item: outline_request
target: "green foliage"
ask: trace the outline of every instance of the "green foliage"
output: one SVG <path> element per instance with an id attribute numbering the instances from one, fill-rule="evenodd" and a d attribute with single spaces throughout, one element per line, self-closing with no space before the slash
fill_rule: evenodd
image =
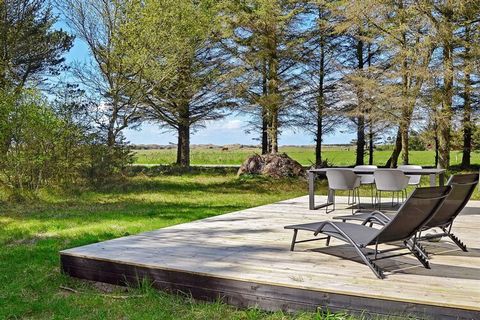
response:
<path id="1" fill-rule="evenodd" d="M 24 91 L 18 94 L 3 93 L 0 105 L 0 139 L 3 143 L 0 155 L 0 183 L 16 195 L 32 191 L 37 192 L 41 186 L 49 186 L 81 183 L 86 179 L 90 182 L 97 184 L 106 182 L 110 178 L 119 176 L 126 165 L 131 162 L 130 150 L 124 144 L 117 144 L 109 148 L 95 131 L 91 132 L 92 128 L 76 121 L 62 108 L 55 109 L 33 91 Z"/>
<path id="2" fill-rule="evenodd" d="M 424 141 L 421 136 L 417 133 L 415 132 L 411 132 L 409 136 L 409 149 L 415 151 L 424 151 L 426 150 L 426 146 Z"/>
<path id="3" fill-rule="evenodd" d="M 2 114 L 1 120 L 2 124 L 1 140 L 5 142 L 5 148 L 0 155 L 0 181 L 9 188 L 16 191 L 37 190 L 40 186 L 58 183 L 74 182 L 80 175 L 80 168 L 85 165 L 86 159 L 83 155 L 85 138 L 84 134 L 81 129 L 60 119 L 49 106 L 34 93 L 26 92 L 16 96 L 7 98 L 8 104 L 4 104 L 3 110 L 8 110 L 8 114 Z"/>
<path id="4" fill-rule="evenodd" d="M 101 143 L 94 143 L 87 147 L 88 150 L 89 162 L 84 171 L 85 174 L 89 181 L 95 185 L 102 185 L 122 177 L 124 171 L 127 165 L 133 162 L 132 154 L 128 146 L 124 144 L 116 144 L 111 147 Z"/>
<path id="5" fill-rule="evenodd" d="M 0 0 L 0 89 L 15 88 L 22 88 L 27 81 L 35 79 L 44 74 L 56 74 L 59 70 L 64 59 L 62 55 L 71 48 L 74 38 L 61 30 L 52 30 L 56 19 L 48 2 L 41 0 Z"/>

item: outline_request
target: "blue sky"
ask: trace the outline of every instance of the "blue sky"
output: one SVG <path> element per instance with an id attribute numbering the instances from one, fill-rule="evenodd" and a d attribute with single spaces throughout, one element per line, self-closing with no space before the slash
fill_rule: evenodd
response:
<path id="1" fill-rule="evenodd" d="M 200 129 L 193 133 L 191 139 L 191 144 L 215 144 L 219 145 L 232 144 L 258 144 L 259 140 L 253 140 L 259 136 L 245 133 L 247 122 L 245 117 L 237 115 L 233 115 L 220 120 L 206 123 L 205 128 Z M 145 123 L 137 130 L 126 129 L 124 133 L 128 141 L 135 144 L 163 144 L 176 143 L 176 136 L 174 132 L 169 132 L 155 124 Z M 289 130 L 283 130 L 279 140 L 280 145 L 306 145 L 314 143 L 312 136 L 306 133 Z M 90 54 L 86 45 L 81 40 L 76 39 L 73 47 L 66 57 L 67 63 L 88 61 Z M 324 141 L 325 144 L 339 144 L 348 143 L 355 137 L 353 133 L 339 131 L 326 137 Z M 57 25 L 61 28 L 68 30 L 68 28 L 64 22 L 59 21 Z"/>

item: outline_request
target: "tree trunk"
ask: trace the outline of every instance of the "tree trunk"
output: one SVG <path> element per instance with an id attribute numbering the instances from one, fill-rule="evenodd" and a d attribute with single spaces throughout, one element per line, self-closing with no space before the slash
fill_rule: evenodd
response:
<path id="1" fill-rule="evenodd" d="M 115 146 L 116 142 L 115 125 L 115 119 L 112 117 L 109 122 L 109 124 L 107 132 L 107 142 L 106 140 L 107 146 L 111 148 Z"/>
<path id="2" fill-rule="evenodd" d="M 268 64 L 268 82 L 267 86 L 269 98 L 269 106 L 268 110 L 270 123 L 269 131 L 268 129 L 269 140 L 271 147 L 270 153 L 274 154 L 278 153 L 278 140 L 279 118 L 279 105 L 280 101 L 279 92 L 279 84 L 278 67 L 279 63 L 277 53 L 277 46 L 276 35 L 274 34 L 270 40 L 269 46 L 270 54 Z"/>
<path id="3" fill-rule="evenodd" d="M 182 167 L 188 168 L 190 165 L 190 130 L 189 125 L 179 125 L 178 130 L 177 158 L 176 164 Z"/>
<path id="4" fill-rule="evenodd" d="M 407 61 L 405 57 L 403 64 L 402 72 L 403 88 L 402 92 L 403 98 L 403 102 L 402 113 L 400 121 L 400 129 L 402 152 L 402 164 L 407 165 L 409 164 L 409 130 L 411 122 L 411 115 L 414 109 L 410 107 L 409 91 L 410 87 L 410 79 L 408 75 L 409 69 Z M 406 46 L 406 36 L 404 33 L 404 42 Z"/>
<path id="5" fill-rule="evenodd" d="M 262 154 L 268 154 L 270 149 L 268 135 L 268 122 L 267 113 L 268 115 L 267 109 L 266 111 L 264 107 L 262 107 L 262 127 L 261 140 Z"/>
<path id="6" fill-rule="evenodd" d="M 321 166 L 322 164 L 322 138 L 323 140 L 322 133 L 322 121 L 319 119 L 317 119 L 317 130 L 315 140 L 316 144 L 315 151 L 315 162 L 316 166 Z"/>
<path id="7" fill-rule="evenodd" d="M 368 163 L 369 165 L 373 165 L 374 159 L 374 136 L 373 132 L 372 127 L 370 127 L 369 136 L 369 158 Z"/>
<path id="8" fill-rule="evenodd" d="M 472 111 L 470 101 L 470 97 L 465 97 L 464 107 L 463 124 L 463 145 L 462 158 L 461 166 L 464 170 L 471 166 L 471 161 L 472 139 L 472 126 L 471 117 Z"/>
<path id="9" fill-rule="evenodd" d="M 472 84 L 470 72 L 471 72 L 470 68 L 471 60 L 469 44 L 471 40 L 470 37 L 470 28 L 466 26 L 465 31 L 465 40 L 467 44 L 465 49 L 464 64 L 464 74 L 465 76 L 464 91 L 463 120 L 462 122 L 463 126 L 463 142 L 462 159 L 461 166 L 464 170 L 471 166 L 472 133 L 472 120 L 471 122 L 472 114 L 471 98 L 472 92 Z"/>
<path id="10" fill-rule="evenodd" d="M 398 163 L 398 159 L 400 154 L 402 150 L 402 140 L 400 128 L 399 128 L 397 132 L 394 148 L 392 154 L 388 160 L 387 161 L 385 166 L 390 168 L 394 168 L 397 167 Z"/>
<path id="11" fill-rule="evenodd" d="M 442 107 L 441 114 L 438 120 L 439 128 L 439 158 L 438 167 L 448 169 L 450 162 L 450 149 L 451 125 L 453 114 L 452 106 L 453 102 L 453 83 L 454 79 L 453 66 L 453 32 L 451 24 L 451 19 L 452 13 L 449 13 L 446 18 L 447 22 L 445 24 L 445 37 L 443 49 L 443 55 L 444 81 L 442 101 Z"/>
<path id="12" fill-rule="evenodd" d="M 176 164 L 187 169 L 190 165 L 190 112 L 187 104 L 182 107 L 179 118 L 178 128 L 178 132 L 177 155 Z"/>
<path id="13" fill-rule="evenodd" d="M 365 149 L 365 120 L 363 116 L 359 116 L 357 119 L 357 138 L 356 159 L 356 165 L 363 165 L 364 163 Z"/>
<path id="14" fill-rule="evenodd" d="M 401 133 L 401 142 L 402 148 L 401 146 L 402 154 L 402 164 L 407 165 L 409 164 L 409 125 L 408 125 L 404 122 L 402 126 L 400 131 Z"/>
<path id="15" fill-rule="evenodd" d="M 365 145 L 365 120 L 363 106 L 364 101 L 363 100 L 363 93 L 361 89 L 357 90 L 358 105 L 357 128 L 357 135 L 356 158 L 356 165 L 364 165 Z M 363 41 L 359 40 L 357 43 L 357 49 L 358 69 L 361 70 L 364 68 L 364 61 L 363 57 L 364 45 Z"/>
<path id="16" fill-rule="evenodd" d="M 279 127 L 278 118 L 278 111 L 277 109 L 273 110 L 271 117 L 271 141 L 270 139 L 271 145 L 271 152 L 269 153 L 276 154 L 278 153 L 278 131 Z"/>
<path id="17" fill-rule="evenodd" d="M 262 154 L 267 154 L 271 151 L 270 150 L 268 135 L 268 111 L 266 107 L 262 105 L 262 115 L 261 113 L 262 121 L 261 143 L 262 149 Z M 268 89 L 267 85 L 268 83 L 268 79 L 267 66 L 266 61 L 263 61 L 262 72 L 262 96 L 265 97 L 268 95 Z"/>
<path id="18" fill-rule="evenodd" d="M 317 102 L 317 124 L 315 142 L 316 142 L 315 155 L 315 160 L 316 166 L 322 165 L 322 151 L 323 129 L 323 115 L 325 99 L 324 95 L 325 61 L 325 38 L 322 33 L 320 40 L 320 50 L 319 73 L 319 80 Z M 319 13 L 321 19 L 321 9 Z"/>
<path id="19" fill-rule="evenodd" d="M 116 132 L 115 128 L 118 117 L 118 109 L 116 101 L 114 101 L 112 107 L 112 113 L 110 116 L 108 124 L 107 135 L 107 145 L 109 148 L 113 148 L 115 146 L 116 142 Z"/>

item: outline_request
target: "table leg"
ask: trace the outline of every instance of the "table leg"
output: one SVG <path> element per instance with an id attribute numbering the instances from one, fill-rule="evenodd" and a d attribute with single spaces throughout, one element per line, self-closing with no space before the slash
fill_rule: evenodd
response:
<path id="1" fill-rule="evenodd" d="M 315 182 L 316 174 L 313 172 L 308 172 L 308 176 L 309 194 L 309 208 L 310 210 L 314 210 L 315 208 Z"/>
<path id="2" fill-rule="evenodd" d="M 439 174 L 439 186 L 444 186 L 445 182 L 445 172 L 444 174 L 443 172 Z"/>
<path id="3" fill-rule="evenodd" d="M 430 186 L 432 187 L 436 186 L 436 174 L 430 174 Z"/>

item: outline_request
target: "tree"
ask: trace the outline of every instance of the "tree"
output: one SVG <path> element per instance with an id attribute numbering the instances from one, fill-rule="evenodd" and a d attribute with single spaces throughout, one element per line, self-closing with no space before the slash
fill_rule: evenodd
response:
<path id="1" fill-rule="evenodd" d="M 340 80 L 339 63 L 336 57 L 338 50 L 339 43 L 343 39 L 333 31 L 337 18 L 332 12 L 329 2 L 323 1 L 319 1 L 318 3 L 314 3 L 307 7 L 306 12 L 308 19 L 314 21 L 311 28 L 305 36 L 306 41 L 304 45 L 307 49 L 304 62 L 306 71 L 302 73 L 304 77 L 305 105 L 300 106 L 298 112 L 295 116 L 296 121 L 300 127 L 311 132 L 314 137 L 315 145 L 315 165 L 319 166 L 323 165 L 322 150 L 322 143 L 325 135 L 334 132 L 335 128 L 343 122 L 341 113 L 335 108 L 338 104 L 340 95 L 336 90 Z"/>
<path id="2" fill-rule="evenodd" d="M 341 2 L 336 5 L 335 10 L 336 14 L 340 17 L 339 22 L 335 27 L 335 32 L 343 37 L 342 47 L 339 53 L 342 63 L 345 85 L 351 90 L 352 96 L 347 103 L 348 108 L 345 114 L 355 125 L 356 131 L 356 165 L 363 165 L 364 161 L 366 140 L 365 135 L 366 123 L 365 119 L 366 111 L 365 101 L 367 97 L 365 96 L 361 79 L 363 78 L 367 71 L 367 62 L 371 59 L 374 52 L 368 50 L 373 44 L 374 37 L 371 33 L 366 19 L 358 14 L 364 9 L 362 2 L 357 2 Z"/>
<path id="3" fill-rule="evenodd" d="M 465 169 L 470 167 L 471 163 L 471 154 L 473 146 L 473 136 L 475 129 L 474 115 L 479 103 L 478 88 L 480 84 L 480 70 L 475 71 L 475 61 L 480 60 L 480 46 L 478 42 L 480 39 L 480 5 L 469 1 L 463 9 L 464 15 L 464 19 L 461 23 L 461 31 L 459 35 L 460 39 L 460 45 L 464 51 L 460 53 L 461 63 L 461 77 L 460 81 L 461 85 L 461 97 L 463 101 L 462 110 L 462 132 L 463 137 L 462 158 L 461 167 Z M 477 88 L 477 94 L 474 93 Z"/>
<path id="4" fill-rule="evenodd" d="M 128 127 L 137 125 L 141 119 L 138 107 L 142 90 L 130 80 L 140 72 L 139 68 L 133 69 L 129 59 L 122 47 L 123 40 L 120 32 L 127 19 L 125 12 L 127 6 L 126 1 L 118 0 L 56 0 L 67 20 L 68 24 L 78 37 L 86 43 L 90 51 L 92 59 L 90 63 L 73 66 L 73 73 L 76 78 L 90 94 L 92 100 L 96 100 L 96 104 L 91 104 L 91 119 L 103 133 L 106 145 L 111 148 L 122 141 L 122 131 Z"/>
<path id="5" fill-rule="evenodd" d="M 130 23 L 126 25 L 123 35 L 128 46 L 127 52 L 142 57 L 134 60 L 145 62 L 145 66 L 139 74 L 131 79 L 143 87 L 143 111 L 147 120 L 156 122 L 162 126 L 176 131 L 178 137 L 176 164 L 187 168 L 190 164 L 190 137 L 192 130 L 202 125 L 207 121 L 223 117 L 225 109 L 234 105 L 228 85 L 228 77 L 230 62 L 229 54 L 220 47 L 218 37 L 222 34 L 221 15 L 221 2 L 208 0 L 194 2 L 186 0 L 178 1 L 165 0 L 161 1 L 141 1 L 130 7 L 128 12 Z"/>
<path id="6" fill-rule="evenodd" d="M 35 82 L 41 83 L 44 76 L 57 74 L 61 70 L 64 59 L 62 55 L 71 48 L 73 37 L 61 30 L 53 30 L 53 24 L 57 21 L 52 12 L 51 7 L 41 0 L 1 0 L 0 5 L 0 91 L 15 101 L 15 97 L 20 95 L 24 87 Z M 0 145 L 0 154 L 4 155 L 9 149 L 12 142 L 12 132 L 8 132 L 7 128 L 14 129 L 7 125 L 2 130 Z M 0 121 L 8 123 L 11 118 L 15 116 L 16 109 L 11 109 L 9 113 L 3 109 Z"/>
<path id="7" fill-rule="evenodd" d="M 54 30 L 53 26 L 57 19 L 52 13 L 52 8 L 42 0 L 1 0 L 0 5 L 0 88 L 20 90 L 30 81 L 41 81 L 43 76 L 47 75 L 58 74 L 64 60 L 63 55 L 72 47 L 73 37 L 61 30 Z"/>
<path id="8" fill-rule="evenodd" d="M 415 3 L 404 1 L 389 2 L 373 0 L 371 1 L 362 1 L 360 10 L 357 5 L 353 7 L 353 15 L 365 21 L 373 33 L 377 33 L 376 42 L 383 50 L 381 72 L 379 85 L 383 87 L 391 87 L 390 94 L 391 110 L 394 115 L 391 121 L 398 124 L 398 131 L 393 152 L 386 165 L 396 167 L 400 154 L 402 154 L 402 162 L 407 165 L 409 161 L 409 132 L 416 103 L 424 81 L 428 74 L 427 70 L 430 62 L 434 47 L 428 34 L 429 29 L 428 20 L 424 16 L 416 14 Z"/>
<path id="9" fill-rule="evenodd" d="M 262 153 L 278 153 L 278 140 L 282 123 L 285 125 L 287 109 L 299 105 L 302 85 L 301 66 L 304 61 L 306 49 L 304 44 L 307 27 L 302 19 L 305 8 L 304 4 L 300 2 L 281 0 L 272 1 L 266 0 L 252 0 L 250 1 L 230 1 L 228 12 L 230 16 L 231 41 L 227 40 L 223 43 L 239 62 L 237 66 L 237 85 L 235 90 L 237 97 L 247 101 L 250 109 L 258 110 L 257 114 L 261 120 L 261 129 Z"/>

